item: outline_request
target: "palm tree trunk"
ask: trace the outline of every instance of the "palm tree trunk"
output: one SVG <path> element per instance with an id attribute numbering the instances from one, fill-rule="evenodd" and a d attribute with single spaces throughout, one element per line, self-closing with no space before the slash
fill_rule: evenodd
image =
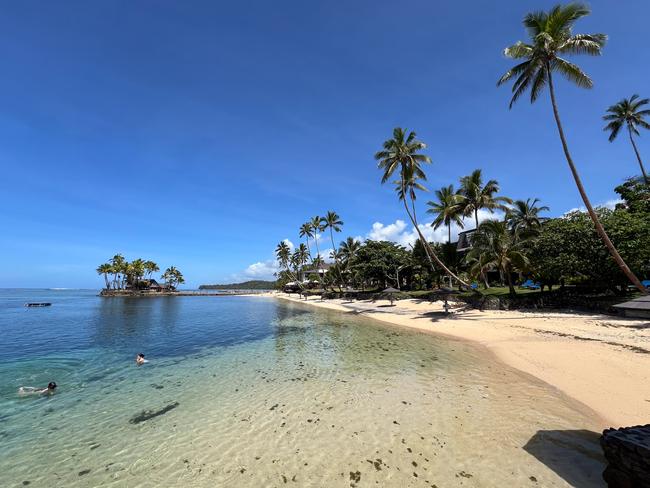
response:
<path id="1" fill-rule="evenodd" d="M 335 244 L 334 245 L 333 232 L 331 225 L 330 228 L 330 234 L 335 263 L 339 277 L 339 291 L 342 292 L 343 277 L 341 271 L 341 269 L 339 263 L 337 250 Z M 332 286 L 332 291 L 334 291 L 334 286 Z"/>
<path id="2" fill-rule="evenodd" d="M 637 158 L 639 165 L 646 185 L 650 185 L 650 180 L 646 172 L 636 145 L 634 141 L 630 127 L 628 125 L 628 129 L 629 137 L 631 142 Z"/>
<path id="3" fill-rule="evenodd" d="M 476 208 L 474 209 L 475 221 L 476 229 L 478 230 L 479 223 L 478 220 L 478 209 Z"/>
<path id="4" fill-rule="evenodd" d="M 516 291 L 513 285 L 511 273 L 510 274 L 509 270 L 505 270 L 506 277 L 509 289 L 509 293 L 511 297 L 516 297 Z"/>
<path id="5" fill-rule="evenodd" d="M 567 161 L 579 192 L 590 216 L 594 224 L 595 228 L 608 250 L 610 254 L 621 270 L 637 289 L 645 296 L 648 292 L 621 257 L 614 245 L 609 238 L 592 206 L 583 186 L 579 175 L 569 152 L 568 147 L 560 119 L 556 101 L 550 66 L 547 62 L 547 70 L 550 93 L 554 115 L 564 152 Z"/>
<path id="6" fill-rule="evenodd" d="M 451 244 L 451 231 L 450 224 L 446 225 L 448 226 L 448 244 Z"/>
<path id="7" fill-rule="evenodd" d="M 406 200 L 406 193 L 405 188 L 404 179 L 402 176 L 402 192 L 404 196 L 403 201 L 404 206 L 409 218 L 414 226 L 423 245 L 432 269 L 435 271 L 434 260 L 447 275 L 455 279 L 470 290 L 472 287 L 462 280 L 450 270 L 446 267 L 444 263 L 439 259 L 418 227 L 416 217 L 412 215 Z"/>

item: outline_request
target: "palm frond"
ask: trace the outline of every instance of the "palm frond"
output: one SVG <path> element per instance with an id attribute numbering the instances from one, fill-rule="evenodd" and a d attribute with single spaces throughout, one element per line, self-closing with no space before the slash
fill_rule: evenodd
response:
<path id="1" fill-rule="evenodd" d="M 560 57 L 557 57 L 550 62 L 551 69 L 558 72 L 568 80 L 580 87 L 585 88 L 593 88 L 593 81 L 576 65 Z"/>

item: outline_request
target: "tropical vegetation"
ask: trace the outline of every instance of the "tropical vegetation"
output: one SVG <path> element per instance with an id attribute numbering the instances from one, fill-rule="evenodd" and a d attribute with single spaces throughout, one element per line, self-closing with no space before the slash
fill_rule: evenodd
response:
<path id="1" fill-rule="evenodd" d="M 144 260 L 139 258 L 129 262 L 120 254 L 116 254 L 105 263 L 101 264 L 96 269 L 97 273 L 103 276 L 106 290 L 123 290 L 130 289 L 134 290 L 147 288 L 152 281 L 152 274 L 160 271 L 158 264 L 150 260 Z M 185 282 L 183 275 L 178 269 L 172 266 L 164 271 L 160 279 L 173 290 L 180 284 Z"/>

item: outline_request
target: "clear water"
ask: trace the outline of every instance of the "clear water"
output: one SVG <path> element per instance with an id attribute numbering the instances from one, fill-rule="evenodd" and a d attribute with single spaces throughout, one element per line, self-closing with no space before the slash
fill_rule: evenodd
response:
<path id="1" fill-rule="evenodd" d="M 323 311 L 261 297 L 207 297 L 99 298 L 94 291 L 56 290 L 0 290 L 0 486 L 62 487 L 367 486 L 580 486 L 603 486 L 599 478 L 603 467 L 590 414 L 547 386 L 500 365 L 471 345 L 386 326 L 354 315 Z M 53 379 L 60 385 L 56 396 L 20 398 L 16 393 L 20 386 L 44 386 Z M 144 352 L 151 362 L 139 368 L 133 363 L 136 352 Z M 24 302 L 53 302 L 52 308 L 24 308 Z"/>

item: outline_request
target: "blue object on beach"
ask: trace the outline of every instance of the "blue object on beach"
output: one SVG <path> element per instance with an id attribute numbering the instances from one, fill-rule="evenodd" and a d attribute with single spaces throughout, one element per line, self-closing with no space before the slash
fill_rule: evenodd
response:
<path id="1" fill-rule="evenodd" d="M 474 282 L 470 284 L 471 288 L 471 289 L 475 290 L 478 289 L 478 283 Z"/>
<path id="2" fill-rule="evenodd" d="M 540 289 L 541 285 L 539 283 L 535 283 L 532 279 L 528 279 L 520 285 L 520 288 L 531 289 Z"/>
<path id="3" fill-rule="evenodd" d="M 650 280 L 644 280 L 642 281 L 641 282 L 641 283 L 644 287 L 649 288 L 650 288 Z"/>

